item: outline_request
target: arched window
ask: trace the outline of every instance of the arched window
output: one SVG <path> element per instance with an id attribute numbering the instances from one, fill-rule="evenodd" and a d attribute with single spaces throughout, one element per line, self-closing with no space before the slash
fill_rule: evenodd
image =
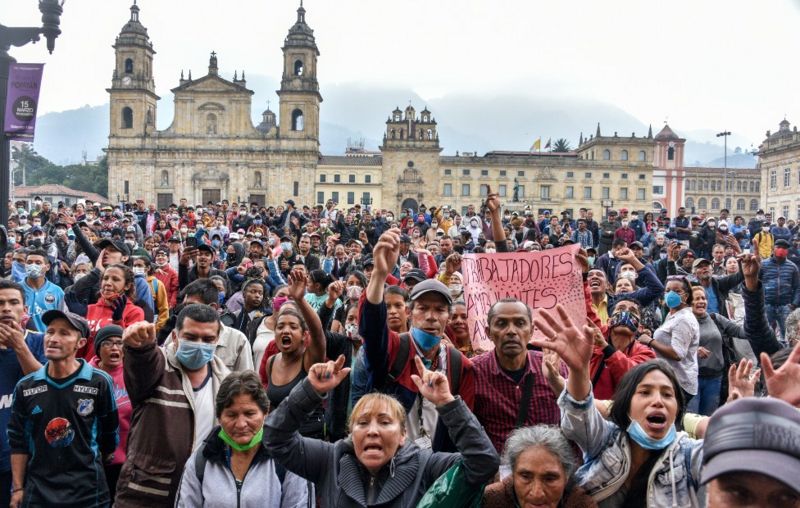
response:
<path id="1" fill-rule="evenodd" d="M 165 170 L 161 170 L 161 186 L 164 187 L 168 187 L 169 185 L 169 172 Z"/>
<path id="2" fill-rule="evenodd" d="M 207 134 L 217 134 L 217 116 L 213 113 L 209 113 L 206 117 L 206 130 Z"/>
<path id="3" fill-rule="evenodd" d="M 152 108 L 148 108 L 146 115 L 146 124 L 149 125 L 153 125 L 153 112 Z"/>
<path id="4" fill-rule="evenodd" d="M 294 75 L 297 76 L 302 76 L 304 71 L 304 66 L 302 60 L 299 59 L 294 62 Z"/>
<path id="5" fill-rule="evenodd" d="M 702 210 L 706 209 L 707 205 L 707 201 L 705 197 L 701 197 L 698 201 L 698 207 L 701 211 Z"/>
<path id="6" fill-rule="evenodd" d="M 622 161 L 627 161 L 628 159 L 628 151 L 626 150 L 622 150 L 620 155 Z"/>
<path id="7" fill-rule="evenodd" d="M 745 199 L 738 199 L 736 205 L 736 210 L 739 211 L 744 211 L 746 206 L 746 204 Z"/>
<path id="8" fill-rule="evenodd" d="M 129 129 L 133 127 L 133 112 L 130 107 L 126 107 L 122 109 L 122 129 Z"/>
<path id="9" fill-rule="evenodd" d="M 427 132 L 427 138 L 428 140 L 432 140 L 433 138 L 433 133 L 432 129 L 428 129 Z"/>
<path id="10" fill-rule="evenodd" d="M 668 160 L 674 160 L 674 158 L 675 152 L 674 147 L 669 147 L 667 152 L 667 156 Z"/>
<path id="11" fill-rule="evenodd" d="M 725 199 L 725 210 L 726 208 L 729 212 L 730 211 L 732 203 L 732 198 L 729 197 Z"/>
<path id="12" fill-rule="evenodd" d="M 758 204 L 758 200 L 756 199 L 751 199 L 750 202 L 750 211 L 756 211 L 759 209 Z"/>
<path id="13" fill-rule="evenodd" d="M 603 160 L 610 160 L 611 156 L 610 150 L 607 149 L 603 151 Z"/>
<path id="14" fill-rule="evenodd" d="M 391 129 L 390 133 L 391 139 L 396 139 L 396 133 L 395 129 Z"/>
<path id="15" fill-rule="evenodd" d="M 421 130 L 419 132 L 419 140 L 423 140 L 424 138 L 424 132 L 425 131 Z"/>
<path id="16" fill-rule="evenodd" d="M 741 192 L 741 181 L 737 181 L 736 184 L 736 190 L 737 192 Z"/>
<path id="17" fill-rule="evenodd" d="M 687 197 L 685 201 L 685 207 L 691 210 L 692 209 L 694 208 L 694 199 L 690 197 Z"/>
<path id="18" fill-rule="evenodd" d="M 646 161 L 646 153 L 644 150 L 640 150 L 638 156 L 638 160 L 642 162 Z"/>
<path id="19" fill-rule="evenodd" d="M 718 210 L 720 207 L 720 202 L 718 198 L 713 198 L 711 201 L 711 209 L 714 210 Z"/>
<path id="20" fill-rule="evenodd" d="M 404 129 L 400 129 L 400 138 L 401 140 L 405 139 L 405 136 Z"/>
<path id="21" fill-rule="evenodd" d="M 295 109 L 292 113 L 292 124 L 291 130 L 296 131 L 304 131 L 304 117 L 303 112 L 299 109 Z"/>
<path id="22" fill-rule="evenodd" d="M 124 67 L 124 72 L 127 74 L 132 74 L 133 72 L 133 59 L 129 58 L 125 60 Z"/>
<path id="23" fill-rule="evenodd" d="M 257 188 L 261 188 L 262 186 L 262 174 L 259 170 L 254 173 L 254 187 Z"/>

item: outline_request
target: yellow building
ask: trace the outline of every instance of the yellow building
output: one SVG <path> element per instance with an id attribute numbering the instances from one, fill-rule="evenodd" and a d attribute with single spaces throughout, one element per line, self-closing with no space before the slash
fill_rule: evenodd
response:
<path id="1" fill-rule="evenodd" d="M 725 190 L 725 169 L 716 167 L 685 167 L 684 205 L 690 213 L 704 214 L 708 216 L 718 216 L 721 209 L 727 209 L 732 216 L 741 215 L 745 217 L 751 217 L 760 208 L 761 186 L 761 172 L 757 169 L 727 168 L 727 193 Z"/>
<path id="2" fill-rule="evenodd" d="M 759 147 L 758 155 L 761 180 L 761 199 L 764 210 L 771 213 L 773 218 L 783 216 L 787 219 L 800 220 L 800 134 L 797 130 L 797 125 L 791 130 L 789 121 L 785 119 L 779 123 L 779 130 L 774 133 L 766 132 L 766 138 Z"/>

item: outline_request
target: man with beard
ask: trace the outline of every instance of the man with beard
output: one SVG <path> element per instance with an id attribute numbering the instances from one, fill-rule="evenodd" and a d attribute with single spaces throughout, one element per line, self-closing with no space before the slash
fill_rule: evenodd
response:
<path id="1" fill-rule="evenodd" d="M 319 256 L 312 252 L 312 236 L 308 234 L 303 234 L 300 238 L 298 245 L 297 262 L 301 263 L 306 267 L 306 271 L 309 272 L 316 269 L 320 269 L 321 265 Z"/>
<path id="2" fill-rule="evenodd" d="M 216 254 L 213 248 L 207 244 L 202 244 L 195 248 L 187 248 L 181 256 L 179 268 L 179 285 L 181 289 L 198 279 L 203 278 L 209 278 L 216 275 L 220 276 L 227 281 L 227 274 L 223 271 L 213 268 L 213 264 Z M 189 261 L 194 259 L 194 265 L 189 269 Z"/>

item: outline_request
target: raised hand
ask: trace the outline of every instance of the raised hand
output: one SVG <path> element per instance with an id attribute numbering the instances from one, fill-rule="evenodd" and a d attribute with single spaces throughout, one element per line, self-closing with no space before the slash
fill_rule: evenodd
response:
<path id="1" fill-rule="evenodd" d="M 155 324 L 144 321 L 137 322 L 125 328 L 122 338 L 123 341 L 128 347 L 139 348 L 156 341 L 156 335 Z"/>
<path id="2" fill-rule="evenodd" d="M 374 267 L 372 276 L 374 277 L 376 272 L 385 279 L 385 276 L 391 272 L 399 257 L 400 241 L 400 230 L 397 228 L 392 228 L 382 234 L 379 239 L 373 250 L 373 257 Z"/>
<path id="3" fill-rule="evenodd" d="M 488 195 L 485 204 L 487 209 L 493 214 L 500 211 L 501 205 L 499 198 L 499 194 L 491 192 L 491 188 L 487 184 L 487 189 Z"/>
<path id="4" fill-rule="evenodd" d="M 588 258 L 588 254 L 584 249 L 580 249 L 575 255 L 574 257 L 576 261 L 581 267 L 584 274 L 588 273 L 590 268 Z"/>
<path id="5" fill-rule="evenodd" d="M 800 406 L 800 342 L 798 342 L 793 349 L 785 363 L 781 367 L 775 370 L 770 358 L 766 353 L 761 353 L 761 363 L 769 395 L 776 398 L 779 398 L 796 407 Z"/>
<path id="6" fill-rule="evenodd" d="M 557 398 L 560 395 L 564 388 L 565 384 L 565 380 L 560 372 L 561 359 L 559 358 L 558 354 L 551 350 L 544 350 L 543 357 L 542 366 L 546 381 Z"/>
<path id="7" fill-rule="evenodd" d="M 742 254 L 740 260 L 741 258 L 741 267 L 744 277 L 757 278 L 760 270 L 761 260 L 758 254 Z"/>
<path id="8" fill-rule="evenodd" d="M 753 396 L 755 391 L 755 385 L 759 377 L 760 369 L 753 370 L 753 362 L 744 358 L 737 364 L 732 364 L 729 369 L 728 374 L 729 389 L 728 402 L 741 398 Z"/>
<path id="9" fill-rule="evenodd" d="M 344 292 L 345 288 L 345 283 L 342 281 L 335 281 L 328 285 L 327 290 L 327 294 L 328 296 L 327 301 L 332 305 L 337 299 L 341 297 Z"/>
<path id="10" fill-rule="evenodd" d="M 529 342 L 533 345 L 545 349 L 555 351 L 569 368 L 568 390 L 573 397 L 579 400 L 583 400 L 588 396 L 591 389 L 591 383 L 589 379 L 589 365 L 594 346 L 593 330 L 587 325 L 583 325 L 582 330 L 577 327 L 567 313 L 563 306 L 559 304 L 556 308 L 556 313 L 539 311 L 534 321 L 534 325 L 542 331 L 546 338 L 545 340 L 534 339 Z"/>
<path id="11" fill-rule="evenodd" d="M 308 373 L 308 379 L 311 385 L 318 394 L 322 396 L 334 389 L 337 386 L 347 377 L 351 369 L 343 366 L 345 362 L 345 357 L 341 354 L 335 362 L 331 361 L 312 365 Z"/>
<path id="12" fill-rule="evenodd" d="M 449 383 L 445 374 L 441 372 L 427 370 L 420 357 L 415 355 L 415 362 L 417 370 L 421 375 L 412 374 L 411 379 L 416 385 L 421 395 L 437 406 L 443 405 L 453 401 L 455 399 L 450 390 Z"/>
<path id="13" fill-rule="evenodd" d="M 586 321 L 588 326 L 592 332 L 593 344 L 598 347 L 602 349 L 608 346 L 608 343 L 602 331 L 592 320 L 587 317 Z"/>
<path id="14" fill-rule="evenodd" d="M 288 274 L 289 280 L 288 289 L 289 297 L 296 301 L 302 300 L 305 296 L 306 290 L 306 277 L 302 268 L 295 268 Z"/>

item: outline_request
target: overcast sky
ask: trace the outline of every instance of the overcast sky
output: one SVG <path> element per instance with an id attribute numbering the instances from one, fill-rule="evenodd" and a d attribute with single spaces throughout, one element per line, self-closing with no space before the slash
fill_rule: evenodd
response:
<path id="1" fill-rule="evenodd" d="M 612 103 L 657 128 L 666 120 L 678 131 L 727 129 L 756 144 L 786 116 L 794 124 L 800 121 L 800 101 L 798 97 L 800 38 L 800 0 L 719 0 L 698 1 L 598 0 L 545 2 L 526 0 L 306 0 L 307 22 L 314 29 L 320 51 L 319 76 L 322 93 L 326 84 L 355 83 L 406 87 L 428 100 L 453 92 L 495 95 L 511 92 L 539 97 L 588 97 Z M 168 90 L 176 85 L 181 69 L 192 69 L 195 78 L 206 74 L 209 51 L 216 50 L 223 74 L 237 70 L 275 76 L 281 71 L 281 44 L 296 16 L 297 0 L 139 0 L 142 22 L 147 28 L 156 50 L 155 77 L 161 100 L 172 100 Z M 130 0 L 67 0 L 54 55 L 48 55 L 43 42 L 10 51 L 21 62 L 46 62 L 40 114 L 107 102 L 114 59 L 111 43 L 129 17 Z M 40 17 L 35 0 L 1 0 L 0 21 L 9 26 L 37 25 Z M 395 104 L 375 113 L 383 118 Z M 480 112 L 491 124 L 491 111 Z"/>

